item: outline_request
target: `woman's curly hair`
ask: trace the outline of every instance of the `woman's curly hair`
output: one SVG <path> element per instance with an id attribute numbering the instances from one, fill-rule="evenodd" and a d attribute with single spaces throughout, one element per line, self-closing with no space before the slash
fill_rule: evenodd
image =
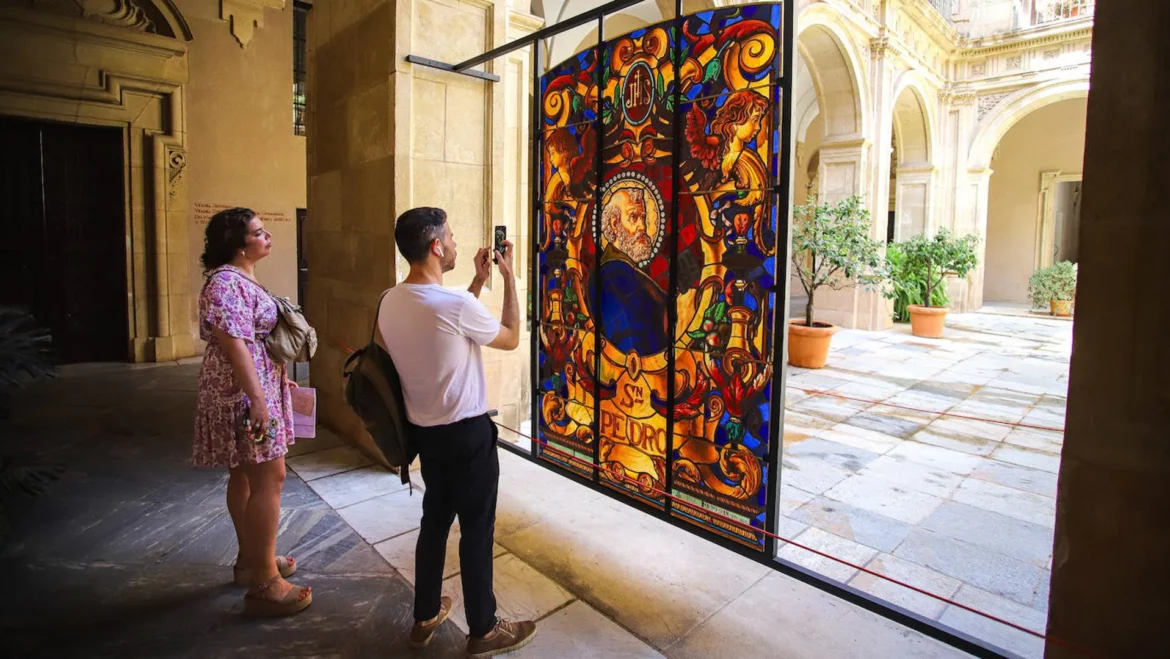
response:
<path id="1" fill-rule="evenodd" d="M 237 207 L 221 211 L 212 216 L 205 230 L 204 250 L 201 259 L 205 274 L 232 261 L 238 251 L 244 248 L 249 223 L 257 214 L 250 209 Z"/>

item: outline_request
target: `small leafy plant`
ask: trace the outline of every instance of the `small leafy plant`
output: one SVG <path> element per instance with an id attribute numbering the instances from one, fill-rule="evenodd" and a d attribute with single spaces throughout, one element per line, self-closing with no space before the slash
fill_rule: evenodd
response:
<path id="1" fill-rule="evenodd" d="M 805 314 L 805 322 L 808 327 L 814 327 L 814 308 L 816 291 L 824 285 L 836 291 L 848 285 L 858 285 L 868 289 L 880 286 L 886 277 L 884 262 L 880 254 L 882 244 L 870 237 L 871 223 L 869 212 L 864 208 L 860 197 L 854 196 L 834 204 L 819 204 L 814 200 L 803 206 L 796 207 L 792 235 L 792 263 L 808 298 Z"/>
<path id="2" fill-rule="evenodd" d="M 1047 267 L 1036 270 L 1029 279 L 1029 295 L 1033 308 L 1039 309 L 1048 307 L 1051 301 L 1071 301 L 1075 299 L 1077 280 L 1077 266 L 1069 261 L 1062 261 Z"/>
<path id="3" fill-rule="evenodd" d="M 32 315 L 21 309 L 0 306 L 0 419 L 7 415 L 3 398 L 8 392 L 29 382 L 55 376 L 51 336 L 47 329 L 39 325 Z M 34 458 L 30 460 L 2 453 L 0 457 L 0 545 L 4 543 L 10 515 L 15 509 L 17 500 L 33 498 L 43 493 L 50 483 L 58 479 L 62 471 L 60 466 L 40 463 Z"/>
<path id="4" fill-rule="evenodd" d="M 976 247 L 980 239 L 974 234 L 956 238 L 948 229 L 940 229 L 932 238 L 924 235 L 917 236 L 901 244 L 901 250 L 905 257 L 909 268 L 921 273 L 925 281 L 924 306 L 928 307 L 937 306 L 934 294 L 944 282 L 947 275 L 951 274 L 961 277 L 966 276 L 977 264 Z"/>
<path id="5" fill-rule="evenodd" d="M 52 340 L 49 331 L 38 324 L 32 315 L 24 310 L 11 307 L 0 307 L 0 395 L 9 390 L 22 386 L 25 382 L 55 376 L 55 370 L 52 355 Z"/>
<path id="6" fill-rule="evenodd" d="M 910 322 L 909 305 L 925 305 L 926 288 L 926 274 L 919 265 L 911 262 L 907 259 L 902 243 L 893 243 L 886 248 L 886 266 L 889 273 L 890 284 L 885 293 L 886 297 L 894 301 L 894 321 L 904 323 Z M 931 291 L 931 307 L 946 307 L 951 302 L 946 287 L 938 286 Z"/>

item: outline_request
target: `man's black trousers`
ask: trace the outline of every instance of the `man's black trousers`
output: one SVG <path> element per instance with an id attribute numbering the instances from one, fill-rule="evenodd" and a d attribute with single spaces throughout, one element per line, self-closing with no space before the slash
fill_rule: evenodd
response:
<path id="1" fill-rule="evenodd" d="M 425 489 L 421 527 L 416 549 L 416 574 L 415 619 L 423 621 L 436 617 L 439 611 L 447 539 L 453 520 L 458 516 L 461 534 L 459 549 L 460 567 L 465 609 L 470 635 L 476 637 L 487 635 L 496 625 L 496 603 L 493 591 L 493 574 L 492 555 L 499 475 L 497 444 L 498 430 L 486 414 L 442 426 L 412 427 L 412 434 L 418 450 Z"/>

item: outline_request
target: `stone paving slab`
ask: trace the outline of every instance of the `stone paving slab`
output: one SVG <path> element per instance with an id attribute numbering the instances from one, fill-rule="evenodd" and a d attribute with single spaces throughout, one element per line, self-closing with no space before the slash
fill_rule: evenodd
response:
<path id="1" fill-rule="evenodd" d="M 901 545 L 893 552 L 895 556 L 1024 604 L 1029 604 L 1033 601 L 1036 587 L 1043 572 L 1041 568 L 968 543 L 963 542 L 928 530 L 914 529 Z"/>
<path id="2" fill-rule="evenodd" d="M 921 524 L 921 528 L 1042 567 L 1049 563 L 1053 550 L 1054 531 L 1050 528 L 1022 521 L 1017 519 L 952 501 L 944 503 Z"/>
<path id="3" fill-rule="evenodd" d="M 663 658 L 662 654 L 583 602 L 576 601 L 542 620 L 536 638 L 526 647 L 507 656 L 517 659 L 654 659 Z"/>
<path id="4" fill-rule="evenodd" d="M 417 528 L 409 532 L 393 537 L 375 545 L 375 548 L 381 556 L 411 584 L 415 584 L 415 563 L 416 549 L 419 533 Z M 446 578 L 460 573 L 459 543 L 461 534 L 457 520 L 452 526 L 447 541 L 443 576 Z M 493 544 L 493 556 L 501 556 L 507 552 L 497 544 Z"/>
<path id="5" fill-rule="evenodd" d="M 987 640 L 1029 659 L 1038 659 L 1044 655 L 1044 643 L 1042 639 L 1000 624 L 955 606 L 948 606 L 939 621 L 956 629 Z M 1044 633 L 1048 617 L 1043 613 L 979 589 L 968 584 L 963 586 L 955 596 L 957 602 L 1014 622 L 1034 631 Z"/>
<path id="6" fill-rule="evenodd" d="M 807 547 L 855 565 L 863 566 L 877 554 L 876 550 L 812 526 L 795 537 L 793 541 Z M 843 583 L 847 582 L 859 572 L 854 567 L 808 551 L 802 547 L 787 543 L 777 553 L 779 558 L 809 569 L 817 573 Z"/>
<path id="7" fill-rule="evenodd" d="M 865 568 L 942 597 L 951 597 L 962 585 L 961 581 L 889 554 L 881 554 L 869 562 Z M 848 583 L 856 588 L 931 619 L 938 619 L 947 607 L 945 603 L 901 585 L 868 573 L 859 573 Z"/>
<path id="8" fill-rule="evenodd" d="M 908 631 L 794 580 L 772 573 L 753 585 L 742 595 L 710 617 L 691 633 L 667 649 L 666 654 L 677 659 L 710 659 L 714 657 L 782 657 L 786 659 L 871 659 L 875 657 L 896 657 L 900 659 L 937 659 L 969 656 L 949 646 Z"/>
<path id="9" fill-rule="evenodd" d="M 905 540 L 913 526 L 909 524 L 837 501 L 823 497 L 819 497 L 798 508 L 792 514 L 793 519 L 863 545 L 883 551 L 892 551 Z"/>
<path id="10" fill-rule="evenodd" d="M 287 467 L 297 473 L 300 478 L 306 482 L 370 466 L 374 463 L 357 449 L 349 446 L 340 446 L 333 448 L 314 452 L 310 454 L 286 459 Z"/>
<path id="11" fill-rule="evenodd" d="M 943 501 L 940 497 L 915 491 L 906 484 L 901 484 L 870 475 L 855 475 L 845 480 L 824 494 L 828 498 L 839 501 L 910 524 L 918 524 L 928 517 Z"/>

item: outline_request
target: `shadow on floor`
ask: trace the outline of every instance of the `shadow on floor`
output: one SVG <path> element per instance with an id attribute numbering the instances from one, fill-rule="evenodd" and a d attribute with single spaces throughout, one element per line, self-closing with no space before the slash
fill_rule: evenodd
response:
<path id="1" fill-rule="evenodd" d="M 413 597 L 409 584 L 292 472 L 288 472 L 277 551 L 294 554 L 302 565 L 293 582 L 314 586 L 314 604 L 302 615 L 280 620 L 248 620 L 241 616 L 243 590 L 230 584 L 237 543 L 223 501 L 226 471 L 194 469 L 188 465 L 197 365 L 165 365 L 148 368 L 85 369 L 19 393 L 12 401 L 12 417 L 0 422 L 0 453 L 63 466 L 62 478 L 36 499 L 19 501 L 5 516 L 0 561 L 6 596 L 0 600 L 0 628 L 5 656 L 34 657 L 463 657 L 466 640 L 451 623 L 444 626 L 427 652 L 412 652 L 406 643 Z"/>

